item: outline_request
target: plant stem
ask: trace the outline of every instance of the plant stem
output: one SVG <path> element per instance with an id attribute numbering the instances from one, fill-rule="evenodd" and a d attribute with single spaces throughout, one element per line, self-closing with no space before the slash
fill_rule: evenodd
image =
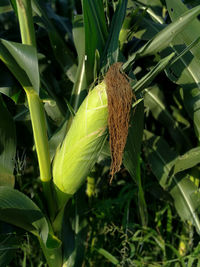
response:
<path id="1" fill-rule="evenodd" d="M 62 264 L 62 252 L 61 247 L 52 249 L 46 247 L 40 238 L 38 238 L 40 243 L 40 245 L 42 249 L 46 259 L 49 267 L 60 267 L 64 266 Z"/>
<path id="2" fill-rule="evenodd" d="M 49 149 L 47 136 L 46 127 L 46 123 L 44 111 L 41 100 L 40 99 L 37 93 L 34 89 L 30 90 L 30 89 L 25 91 L 27 96 L 31 119 L 33 130 L 34 137 L 36 148 L 39 164 L 40 171 L 40 175 L 42 182 L 46 182 L 51 180 L 50 162 Z"/>
<path id="3" fill-rule="evenodd" d="M 50 217 L 53 218 L 55 213 L 56 206 L 54 200 L 53 202 L 52 193 L 51 182 L 50 157 L 46 125 L 45 115 L 43 106 L 38 94 L 33 88 L 24 88 L 27 96 L 30 113 L 33 130 L 34 139 L 36 147 L 36 150 L 38 158 L 40 172 L 40 176 L 42 183 L 45 197 L 47 201 Z M 32 14 L 31 1 L 29 0 L 17 0 L 17 7 L 22 43 L 28 45 L 36 46 L 34 27 Z"/>
<path id="4" fill-rule="evenodd" d="M 62 208 L 61 208 L 56 217 L 53 223 L 52 224 L 53 230 L 54 232 L 58 237 L 59 238 L 61 239 L 62 227 L 64 214 L 65 212 L 65 208 L 68 202 L 71 197 L 70 195 L 69 198 L 65 200 L 65 203 L 63 202 Z"/>
<path id="5" fill-rule="evenodd" d="M 51 222 L 52 221 L 53 221 L 55 217 L 57 208 L 57 204 L 55 200 L 54 199 L 54 194 L 55 196 L 52 185 L 52 180 L 46 182 L 42 182 L 43 189 L 44 195 L 45 196 L 46 196 L 48 206 L 48 210 Z"/>
<path id="6" fill-rule="evenodd" d="M 17 5 L 18 16 L 20 27 L 21 37 L 23 45 L 24 44 L 31 45 L 35 47 L 36 47 L 36 43 L 35 36 L 33 20 L 31 4 L 31 0 L 18 0 L 16 1 Z"/>

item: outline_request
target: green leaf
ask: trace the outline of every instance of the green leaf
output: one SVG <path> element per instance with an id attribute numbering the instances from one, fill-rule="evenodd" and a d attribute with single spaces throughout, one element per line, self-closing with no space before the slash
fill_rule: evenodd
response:
<path id="1" fill-rule="evenodd" d="M 26 70 L 23 70 L 6 48 L 4 44 L 3 45 L 2 40 L 0 40 L 0 58 L 12 73 L 21 85 L 22 87 L 26 87 L 26 88 L 31 86 L 31 83 L 25 71 Z"/>
<path id="2" fill-rule="evenodd" d="M 136 57 L 141 57 L 158 53 L 159 52 L 166 48 L 179 33 L 184 30 L 184 28 L 196 18 L 200 12 L 200 6 L 199 6 L 187 11 L 166 27 L 162 30 L 152 39 L 148 42 L 141 48 L 131 56 L 130 55 L 129 61 L 133 61 Z"/>
<path id="3" fill-rule="evenodd" d="M 142 101 L 141 103 L 137 105 L 135 109 L 135 113 L 133 115 L 133 110 L 131 115 L 129 131 L 126 145 L 124 153 L 124 157 L 123 162 L 126 168 L 129 172 L 136 183 L 139 184 L 140 174 L 140 159 L 141 145 L 143 133 L 144 119 L 144 105 Z"/>
<path id="4" fill-rule="evenodd" d="M 98 253 L 102 255 L 110 262 L 115 265 L 117 265 L 119 263 L 118 259 L 106 250 L 102 248 L 97 248 L 99 249 L 95 249 Z"/>
<path id="5" fill-rule="evenodd" d="M 21 241 L 17 235 L 11 232 L 3 232 L 3 234 L 1 230 L 0 239 L 0 266 L 4 267 L 8 265 L 12 259 L 16 251 L 20 246 L 20 241 Z"/>
<path id="6" fill-rule="evenodd" d="M 194 40 L 199 37 L 200 30 L 199 29 L 200 23 L 198 19 L 196 18 L 187 26 L 181 31 L 179 35 L 184 43 L 187 45 L 188 45 Z M 185 12 L 189 10 L 188 9 L 183 3 L 181 0 L 174 1 L 170 0 L 166 0 L 167 7 L 171 20 L 173 21 L 175 20 Z M 200 45 L 193 47 L 191 50 L 192 53 L 199 61 L 200 59 L 199 49 Z"/>
<path id="7" fill-rule="evenodd" d="M 177 146 L 179 150 L 182 149 L 186 150 L 190 148 L 191 146 L 190 142 L 187 137 L 184 133 L 182 129 L 181 130 L 178 124 L 171 115 L 166 106 L 164 96 L 158 85 L 154 85 L 154 86 L 147 88 L 144 90 L 145 94 L 144 99 L 145 106 L 149 108 L 153 115 L 155 119 L 159 121 L 169 132 L 172 138 Z"/>
<path id="8" fill-rule="evenodd" d="M 85 53 L 87 58 L 86 63 L 86 70 L 87 80 L 89 84 L 93 79 L 95 56 L 95 52 L 97 49 L 100 55 L 101 56 L 103 52 L 108 33 L 107 32 L 106 20 L 105 19 L 103 2 L 98 0 L 82 0 L 82 4 L 84 20 L 85 38 Z"/>
<path id="9" fill-rule="evenodd" d="M 182 171 L 189 169 L 195 166 L 200 163 L 200 147 L 196 147 L 186 152 L 185 154 L 178 157 L 175 162 L 174 165 L 173 173 L 175 174 Z"/>
<path id="10" fill-rule="evenodd" d="M 178 156 L 176 152 L 170 149 L 170 148 L 163 138 L 155 135 L 154 134 L 147 131 L 145 131 L 144 134 L 144 139 L 147 143 L 148 147 L 148 153 L 150 162 L 152 166 L 152 170 L 154 174 L 157 178 L 160 184 L 163 188 L 167 190 L 167 189 L 170 185 L 171 181 L 169 181 L 169 174 L 173 165 L 173 164 L 177 157 Z M 165 152 L 167 151 L 168 153 Z"/>
<path id="11" fill-rule="evenodd" d="M 136 93 L 136 94 L 140 94 L 145 88 L 149 86 L 149 85 L 158 74 L 165 69 L 168 64 L 170 64 L 170 60 L 173 58 L 175 54 L 173 53 L 168 56 L 160 60 L 158 64 L 155 66 L 144 76 L 138 81 L 132 85 L 132 87 Z M 123 68 L 124 70 L 128 68 L 130 63 L 128 60 L 123 66 Z"/>
<path id="12" fill-rule="evenodd" d="M 16 142 L 15 126 L 12 117 L 5 106 L 1 97 L 0 95 L 0 115 L 1 113 L 0 122 L 0 186 L 4 185 L 14 187 L 14 183 L 15 181 L 13 173 L 15 165 Z"/>
<path id="13" fill-rule="evenodd" d="M 37 52 L 35 48 L 33 46 L 25 45 L 13 42 L 8 41 L 1 39 L 1 42 L 4 46 L 9 52 L 20 68 L 24 70 L 28 77 L 34 89 L 38 92 L 39 92 L 40 82 L 38 65 Z"/>
<path id="14" fill-rule="evenodd" d="M 139 208 L 141 219 L 143 225 L 147 225 L 147 208 L 144 196 L 144 193 L 141 179 L 140 162 L 141 146 L 143 133 L 144 121 L 144 104 L 145 103 L 141 102 L 136 106 L 134 115 L 132 114 L 130 121 L 130 126 L 126 145 L 125 149 L 124 154 L 123 164 L 130 174 L 132 178 L 136 183 L 138 187 L 138 196 Z"/>
<path id="15" fill-rule="evenodd" d="M 66 75 L 73 83 L 75 81 L 76 71 L 77 73 L 76 59 L 70 49 L 61 37 L 49 18 L 47 16 L 44 4 L 42 1 L 34 0 L 32 0 L 32 7 L 33 11 L 37 14 L 38 18 L 45 28 L 47 30 L 51 44 L 53 51 L 55 57 L 58 62 Z"/>
<path id="16" fill-rule="evenodd" d="M 83 16 L 76 16 L 74 20 L 73 29 L 73 36 L 75 45 L 78 55 L 78 67 L 75 82 L 72 90 L 72 94 L 70 102 L 75 112 L 77 111 L 85 96 L 84 90 L 86 90 L 87 86 L 86 78 L 85 65 L 85 33 L 83 25 Z"/>
<path id="17" fill-rule="evenodd" d="M 0 15 L 1 13 L 5 13 L 11 11 L 12 11 L 12 7 L 9 2 L 9 0 L 1 0 L 0 7 Z"/>
<path id="18" fill-rule="evenodd" d="M 182 219 L 184 221 L 190 221 L 195 226 L 198 233 L 200 236 L 200 229 L 199 212 L 200 198 L 200 194 L 197 186 L 192 182 L 188 176 L 182 175 L 176 175 L 175 185 L 171 187 L 170 194 L 172 195 L 176 209 L 179 215 Z"/>
<path id="19" fill-rule="evenodd" d="M 147 12 L 152 19 L 161 23 L 163 23 L 163 19 L 162 14 L 163 10 L 163 6 L 160 0 L 153 0 L 149 1 L 147 0 L 139 0 L 141 1 L 136 1 L 137 5 L 139 5 L 139 7 Z"/>
<path id="20" fill-rule="evenodd" d="M 83 56 L 85 56 L 85 33 L 83 17 L 82 15 L 77 15 L 74 17 L 73 26 L 73 34 L 74 44 L 78 55 L 78 59 L 79 63 L 81 61 Z"/>
<path id="21" fill-rule="evenodd" d="M 112 19 L 108 37 L 105 48 L 103 58 L 103 63 L 102 61 L 103 68 L 107 69 L 109 66 L 118 61 L 122 61 L 121 60 L 119 57 L 119 36 L 126 13 L 127 4 L 127 0 L 122 0 L 124 1 L 119 0 L 118 3 L 117 7 Z"/>
<path id="22" fill-rule="evenodd" d="M 68 267 L 75 267 L 82 266 L 85 256 L 85 241 L 87 240 L 88 228 L 88 221 L 84 214 L 88 209 L 88 203 L 86 203 L 85 190 L 80 189 L 73 200 L 73 201 L 67 209 L 65 209 L 65 214 L 63 222 L 63 233 L 62 237 L 63 245 L 63 263 Z"/>
<path id="23" fill-rule="evenodd" d="M 193 119 L 196 131 L 197 136 L 200 140 L 200 72 L 199 74 L 200 62 L 199 64 L 200 57 L 199 52 L 200 44 L 192 47 L 190 52 L 188 53 L 177 62 L 168 69 L 167 70 L 168 77 L 174 82 L 182 86 L 182 96 L 184 104 L 189 115 L 191 119 Z M 176 51 L 181 50 L 184 42 L 187 46 L 200 36 L 200 32 L 199 27 L 200 27 L 200 23 L 196 18 L 186 27 L 183 30 L 172 42 L 172 49 Z M 173 20 L 175 19 L 188 9 L 181 1 L 167 1 L 167 5 L 170 16 Z"/>
<path id="24" fill-rule="evenodd" d="M 34 202 L 22 193 L 17 190 L 4 186 L 0 186 L 0 212 L 1 216 L 0 220 L 6 222 L 24 229 L 34 234 L 40 238 L 41 238 L 45 245 L 46 244 L 49 230 L 48 225 L 46 219 L 39 208 L 38 208 Z"/>
<path id="25" fill-rule="evenodd" d="M 141 14 L 138 18 L 136 15 L 136 23 L 140 24 L 138 29 L 134 35 L 136 38 L 148 41 L 154 37 L 155 35 L 166 27 L 166 25 L 161 24 L 157 23 L 154 21 L 150 20 L 150 19 L 145 17 L 141 18 Z"/>
<path id="26" fill-rule="evenodd" d="M 198 233 L 200 234 L 200 223 L 198 215 L 199 213 L 200 197 L 200 193 L 197 186 L 193 183 L 187 175 L 183 174 L 179 174 L 173 175 L 173 171 L 174 165 L 177 159 L 177 154 L 171 150 L 167 143 L 162 137 L 156 136 L 149 132 L 145 131 L 145 139 L 147 143 L 148 149 L 148 154 L 150 166 L 152 171 L 158 180 L 161 186 L 170 193 L 174 200 L 174 203 L 178 213 L 182 220 L 188 220 L 192 222 L 195 226 Z"/>
<path id="27" fill-rule="evenodd" d="M 66 134 L 67 124 L 68 121 L 65 121 L 53 135 L 50 139 L 49 142 L 49 146 L 50 160 L 52 161 L 56 152 L 56 150 L 59 146 L 59 144 L 61 144 Z"/>

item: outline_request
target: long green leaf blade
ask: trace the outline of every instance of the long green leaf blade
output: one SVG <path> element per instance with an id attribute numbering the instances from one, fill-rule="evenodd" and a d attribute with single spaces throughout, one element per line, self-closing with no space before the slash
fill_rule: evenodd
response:
<path id="1" fill-rule="evenodd" d="M 97 49 L 101 57 L 105 44 L 107 37 L 107 28 L 105 19 L 103 2 L 98 0 L 83 0 L 82 3 L 84 20 L 85 38 L 85 54 L 87 58 L 86 63 L 86 69 L 87 79 L 89 83 L 93 80 L 95 56 L 95 52 Z"/>
<path id="2" fill-rule="evenodd" d="M 182 86 L 182 96 L 184 104 L 188 113 L 194 122 L 197 137 L 200 138 L 200 84 L 200 77 L 199 70 L 200 66 L 199 59 L 200 61 L 199 50 L 200 46 L 198 43 L 196 46 L 192 47 L 189 53 L 188 53 L 177 62 L 168 69 L 167 70 L 168 77 L 174 82 Z M 189 45 L 200 36 L 200 32 L 199 27 L 200 27 L 200 23 L 196 18 L 186 27 L 183 30 L 172 42 L 172 49 L 179 52 L 179 47 L 183 46 L 183 44 Z M 181 1 L 171 2 L 173 1 L 167 1 L 167 6 L 172 20 L 174 20 L 184 12 L 188 9 Z"/>
<path id="3" fill-rule="evenodd" d="M 120 31 L 122 27 L 123 22 L 126 14 L 127 4 L 127 0 L 122 0 L 124 1 L 119 0 L 118 3 L 117 7 L 112 19 L 108 37 L 106 43 L 105 49 L 104 51 L 102 64 L 104 69 L 108 69 L 109 66 L 116 62 L 121 61 L 120 55 L 119 52 L 119 39 Z"/>
<path id="4" fill-rule="evenodd" d="M 156 136 L 148 132 L 145 132 L 145 139 L 148 145 L 148 151 L 149 160 L 151 167 L 152 171 L 158 180 L 161 186 L 171 194 L 174 200 L 175 206 L 180 217 L 184 220 L 190 220 L 195 226 L 198 233 L 200 234 L 200 226 L 199 213 L 200 193 L 197 187 L 190 179 L 187 175 L 183 174 L 179 174 L 173 175 L 172 171 L 177 158 L 177 154 L 173 151 L 170 148 L 164 139 L 161 137 Z M 170 177 L 171 172 L 172 176 Z"/>
<path id="5" fill-rule="evenodd" d="M 1 43 L 9 52 L 13 59 L 17 64 L 27 75 L 34 89 L 38 92 L 39 92 L 40 82 L 38 64 L 37 53 L 35 48 L 31 46 L 12 42 L 4 40 L 1 39 Z M 18 77 L 17 72 L 18 72 L 18 68 L 13 68 L 12 71 L 15 76 Z M 28 87 L 28 84 L 24 84 L 24 79 L 20 81 L 22 78 L 19 80 L 23 87 Z M 7 63 L 9 67 L 10 62 L 7 62 Z M 5 54 L 2 54 L 3 58 Z"/>
<path id="6" fill-rule="evenodd" d="M 151 87 L 147 88 L 144 90 L 145 94 L 144 99 L 145 106 L 151 111 L 154 118 L 160 122 L 169 132 L 172 138 L 176 144 L 179 151 L 184 149 L 184 151 L 190 148 L 191 146 L 189 139 L 187 137 L 179 126 L 177 122 L 172 116 L 169 111 L 165 103 L 164 95 L 160 89 L 157 84 Z"/>
<path id="7" fill-rule="evenodd" d="M 136 183 L 138 187 L 138 199 L 139 209 L 141 220 L 143 225 L 147 225 L 148 218 L 147 207 L 145 200 L 143 187 L 142 184 L 140 165 L 141 147 L 143 134 L 144 122 L 144 104 L 145 103 L 141 102 L 136 106 L 134 114 L 135 115 L 131 115 L 129 132 L 125 149 L 124 154 L 123 164 L 130 174 L 132 178 Z"/>
<path id="8" fill-rule="evenodd" d="M 20 227 L 37 235 L 40 236 L 44 243 L 46 244 L 48 236 L 48 224 L 44 216 L 38 207 L 26 196 L 17 190 L 4 186 L 0 186 L 0 206 L 1 220 L 14 225 Z"/>
<path id="9" fill-rule="evenodd" d="M 56 29 L 51 21 L 47 16 L 44 3 L 41 1 L 36 0 L 32 0 L 32 6 L 33 10 L 37 15 L 40 20 L 46 29 L 48 33 L 54 55 L 64 72 L 71 81 L 74 83 L 77 70 L 76 59 L 70 49 L 64 41 Z"/>
<path id="10" fill-rule="evenodd" d="M 200 12 L 200 6 L 199 6 L 187 11 L 179 17 L 177 19 L 162 30 L 156 34 L 156 36 L 148 42 L 140 49 L 135 53 L 131 55 L 128 61 L 129 64 L 134 61 L 137 57 L 140 57 L 155 54 L 161 51 L 167 47 L 169 46 L 169 45 L 176 36 L 190 23 L 197 17 Z"/>

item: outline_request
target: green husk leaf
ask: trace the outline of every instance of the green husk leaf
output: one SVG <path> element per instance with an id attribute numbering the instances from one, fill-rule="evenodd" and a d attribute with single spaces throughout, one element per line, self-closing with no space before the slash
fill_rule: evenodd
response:
<path id="1" fill-rule="evenodd" d="M 104 81 L 91 91 L 90 92 L 80 107 L 66 136 L 62 144 L 57 151 L 53 164 L 53 180 L 55 185 L 58 190 L 58 197 L 61 201 L 67 199 L 75 193 L 85 180 L 86 176 L 96 161 L 106 138 L 107 116 L 107 96 Z"/>

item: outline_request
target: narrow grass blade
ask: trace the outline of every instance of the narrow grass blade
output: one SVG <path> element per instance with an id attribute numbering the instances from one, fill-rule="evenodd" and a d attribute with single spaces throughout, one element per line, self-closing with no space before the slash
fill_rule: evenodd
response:
<path id="1" fill-rule="evenodd" d="M 99 249 L 96 249 L 98 253 L 102 255 L 110 262 L 115 265 L 117 265 L 119 263 L 118 259 L 106 250 L 102 248 L 97 248 Z"/>

